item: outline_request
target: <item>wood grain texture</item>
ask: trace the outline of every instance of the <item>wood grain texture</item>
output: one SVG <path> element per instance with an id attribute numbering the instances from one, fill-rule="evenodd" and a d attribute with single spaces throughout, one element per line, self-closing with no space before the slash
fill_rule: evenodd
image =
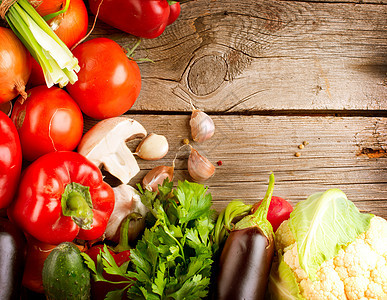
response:
<path id="1" fill-rule="evenodd" d="M 252 203 L 264 196 L 270 172 L 274 172 L 276 178 L 275 195 L 286 198 L 294 204 L 313 193 L 335 187 L 343 190 L 347 195 L 361 210 L 370 211 L 387 218 L 387 118 L 356 118 L 261 116 L 213 116 L 216 127 L 216 132 L 212 139 L 200 144 L 192 143 L 192 146 L 209 159 L 216 167 L 215 175 L 205 182 L 213 196 L 215 209 L 221 210 L 231 199 L 241 198 L 248 203 Z M 173 158 L 177 155 L 174 181 L 187 179 L 191 180 L 187 168 L 187 160 L 189 153 L 189 147 L 184 147 L 178 151 L 184 138 L 190 138 L 189 115 L 164 116 L 146 115 L 128 115 L 143 124 L 147 131 L 165 135 L 170 143 L 170 150 L 166 157 L 158 161 L 137 160 L 142 171 L 129 183 L 133 185 L 138 184 L 148 171 L 158 165 L 172 165 Z M 139 140 L 128 143 L 133 152 Z M 86 120 L 86 130 L 96 122 L 92 120 Z M 302 149 L 297 147 L 305 141 L 309 143 Z M 118 184 L 108 176 L 111 184 Z M 217 165 L 217 161 L 222 161 L 222 166 Z M 300 153 L 300 157 L 295 156 L 296 151 Z"/>
<path id="2" fill-rule="evenodd" d="M 183 2 L 181 17 L 159 37 L 151 40 L 143 39 L 135 54 L 135 58 L 151 58 L 155 63 L 139 62 L 142 76 L 142 90 L 139 98 L 127 115 L 141 122 L 151 132 L 166 135 L 170 143 L 170 152 L 161 161 L 151 162 L 137 159 L 142 171 L 132 180 L 131 185 L 138 183 L 149 170 L 158 165 L 171 165 L 177 152 L 175 180 L 190 179 L 187 169 L 188 147 L 178 151 L 184 138 L 189 138 L 189 123 L 190 102 L 200 109 L 210 113 L 216 123 L 216 135 L 204 144 L 191 144 L 217 166 L 215 175 L 206 182 L 214 200 L 214 208 L 220 211 L 231 199 L 240 198 L 249 204 L 263 197 L 271 170 L 276 176 L 275 194 L 288 199 L 294 204 L 313 193 L 335 187 L 342 189 L 359 208 L 387 218 L 387 0 L 369 0 L 284 1 L 274 0 L 189 0 Z M 131 48 L 137 39 L 99 21 L 90 39 L 103 36 L 111 38 L 124 47 Z M 86 118 L 85 131 L 98 121 Z M 132 141 L 127 145 L 134 150 L 139 141 Z M 107 174 L 106 180 L 112 184 L 118 183 Z M 302 149 L 297 146 L 305 141 L 309 143 Z"/>
<path id="3" fill-rule="evenodd" d="M 213 112 L 255 112 L 271 110 L 384 110 L 387 106 L 386 96 L 387 92 L 386 76 L 387 70 L 387 6 L 382 4 L 369 4 L 279 1 L 242 1 L 229 0 L 219 1 L 198 0 L 182 3 L 182 13 L 177 22 L 168 27 L 162 36 L 153 40 L 143 40 L 135 57 L 148 57 L 156 63 L 139 62 L 143 80 L 142 92 L 132 110 L 165 111 L 186 111 L 190 109 L 190 98 L 197 107 Z M 135 38 L 99 25 L 94 36 L 108 34 L 120 44 L 129 47 L 134 44 Z"/>

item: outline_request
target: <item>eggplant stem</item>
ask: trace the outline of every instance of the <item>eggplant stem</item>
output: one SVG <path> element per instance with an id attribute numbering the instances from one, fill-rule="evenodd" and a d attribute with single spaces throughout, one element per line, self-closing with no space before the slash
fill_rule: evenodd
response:
<path id="1" fill-rule="evenodd" d="M 261 204 L 256 211 L 252 214 L 245 217 L 241 220 L 235 225 L 235 230 L 239 230 L 255 226 L 260 228 L 268 239 L 270 239 L 274 236 L 273 229 L 271 223 L 267 220 L 267 216 L 272 196 L 274 188 L 275 179 L 273 173 L 271 173 L 269 178 L 269 182 L 267 190 L 265 196 L 262 201 Z"/>

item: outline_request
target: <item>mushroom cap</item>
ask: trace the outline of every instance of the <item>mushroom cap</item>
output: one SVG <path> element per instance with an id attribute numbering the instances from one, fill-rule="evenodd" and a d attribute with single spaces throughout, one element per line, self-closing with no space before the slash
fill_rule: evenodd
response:
<path id="1" fill-rule="evenodd" d="M 147 134 L 146 129 L 138 122 L 132 119 L 125 117 L 115 117 L 100 121 L 89 130 L 82 138 L 78 147 L 78 152 L 87 158 L 99 167 L 103 166 L 111 174 L 119 179 L 124 183 L 128 183 L 140 170 L 136 160 L 132 153 L 125 143 L 128 141 L 137 138 L 144 138 Z"/>

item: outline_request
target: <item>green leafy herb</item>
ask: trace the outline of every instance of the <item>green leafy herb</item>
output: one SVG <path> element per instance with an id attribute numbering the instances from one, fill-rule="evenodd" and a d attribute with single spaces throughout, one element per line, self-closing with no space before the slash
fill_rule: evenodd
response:
<path id="1" fill-rule="evenodd" d="M 107 248 L 102 253 L 103 270 L 97 268 L 88 260 L 88 265 L 95 274 L 95 278 L 100 279 L 104 269 L 107 273 L 122 275 L 131 280 L 127 287 L 127 294 L 129 299 L 199 299 L 207 296 L 209 288 L 214 251 L 218 247 L 213 242 L 213 235 L 215 219 L 215 212 L 211 210 L 212 200 L 211 194 L 207 193 L 207 188 L 202 185 L 186 181 L 180 182 L 174 190 L 172 183 L 166 180 L 157 193 L 139 188 L 142 202 L 147 206 L 152 217 L 141 239 L 137 243 L 135 249 L 131 250 L 131 260 L 127 271 L 117 267 Z M 120 295 L 119 291 L 115 292 Z"/>

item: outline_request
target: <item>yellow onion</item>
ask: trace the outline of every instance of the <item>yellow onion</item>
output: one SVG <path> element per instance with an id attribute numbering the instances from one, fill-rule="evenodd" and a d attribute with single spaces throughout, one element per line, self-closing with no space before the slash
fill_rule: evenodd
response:
<path id="1" fill-rule="evenodd" d="M 25 86 L 28 81 L 31 71 L 31 57 L 27 50 L 14 33 L 9 28 L 0 27 L 0 103 L 8 102 L 20 94 L 24 100 L 28 97 L 25 91 Z"/>

